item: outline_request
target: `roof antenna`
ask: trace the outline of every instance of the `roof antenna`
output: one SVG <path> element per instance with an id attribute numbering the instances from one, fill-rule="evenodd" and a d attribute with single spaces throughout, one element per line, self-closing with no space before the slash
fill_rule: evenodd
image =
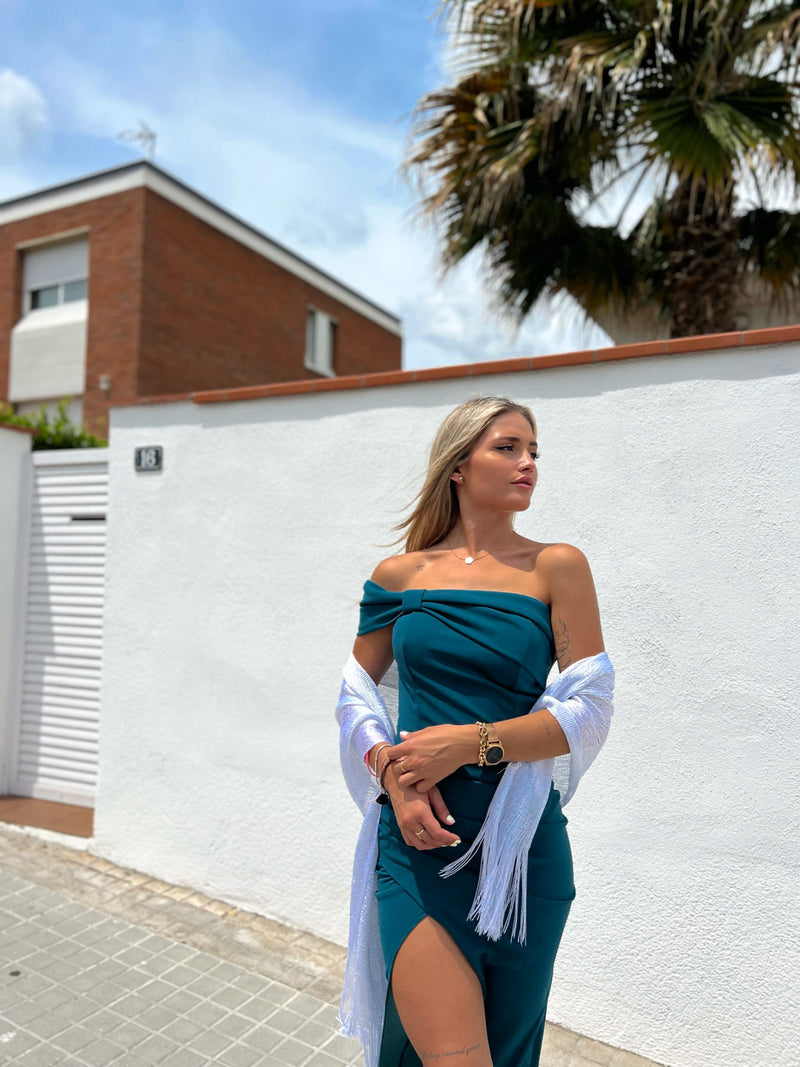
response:
<path id="1" fill-rule="evenodd" d="M 147 158 L 150 162 L 154 162 L 156 138 L 156 133 L 140 118 L 138 130 L 123 130 L 117 136 L 117 140 L 126 143 L 139 143 L 145 151 Z"/>

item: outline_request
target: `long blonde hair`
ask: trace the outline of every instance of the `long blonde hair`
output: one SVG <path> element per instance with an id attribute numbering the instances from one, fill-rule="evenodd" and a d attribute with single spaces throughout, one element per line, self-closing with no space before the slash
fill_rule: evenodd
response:
<path id="1" fill-rule="evenodd" d="M 499 396 L 483 396 L 466 401 L 449 413 L 441 425 L 432 444 L 426 478 L 412 511 L 395 529 L 406 530 L 405 551 L 410 552 L 424 550 L 441 541 L 453 527 L 459 515 L 459 508 L 456 490 L 451 478 L 456 468 L 466 460 L 493 420 L 499 416 L 511 412 L 520 414 L 529 422 L 535 438 L 537 431 L 535 417 L 528 407 Z"/>

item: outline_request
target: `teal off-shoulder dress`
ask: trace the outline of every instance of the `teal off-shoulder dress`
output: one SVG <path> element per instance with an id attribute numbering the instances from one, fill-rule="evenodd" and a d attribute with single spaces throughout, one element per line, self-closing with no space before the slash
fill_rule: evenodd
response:
<path id="1" fill-rule="evenodd" d="M 523 946 L 508 935 L 495 942 L 478 935 L 468 916 L 476 890 L 480 856 L 452 877 L 441 879 L 440 870 L 469 847 L 479 830 L 503 769 L 474 767 L 465 766 L 438 784 L 463 844 L 424 852 L 405 845 L 390 805 L 382 807 L 377 874 L 379 924 L 387 975 L 405 938 L 426 915 L 432 917 L 449 932 L 476 973 L 484 993 L 489 1041 L 494 1067 L 534 1067 L 538 1066 L 555 956 L 574 894 L 572 859 L 558 793 L 553 787 L 528 856 L 527 941 Z M 549 608 L 543 601 L 517 593 L 466 589 L 390 591 L 367 580 L 362 601 L 359 635 L 390 626 L 399 680 L 399 730 L 417 730 L 442 723 L 461 724 L 507 719 L 527 714 L 543 690 L 555 655 Z M 379 1067 L 416 1067 L 421 1064 L 402 1027 L 389 991 Z"/>

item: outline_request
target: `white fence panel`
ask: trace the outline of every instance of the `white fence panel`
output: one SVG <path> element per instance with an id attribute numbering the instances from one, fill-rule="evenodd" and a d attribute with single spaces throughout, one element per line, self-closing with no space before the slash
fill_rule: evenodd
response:
<path id="1" fill-rule="evenodd" d="M 108 467 L 105 450 L 33 452 L 31 506 L 24 612 L 24 630 L 16 728 L 16 756 L 10 788 L 15 794 L 92 806 L 96 785 L 105 564 Z"/>

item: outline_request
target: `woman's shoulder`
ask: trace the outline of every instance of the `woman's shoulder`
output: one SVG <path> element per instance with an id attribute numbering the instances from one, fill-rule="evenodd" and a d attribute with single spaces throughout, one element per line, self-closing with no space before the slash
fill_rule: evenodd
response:
<path id="1" fill-rule="evenodd" d="M 582 568 L 588 567 L 588 560 L 583 552 L 575 546 L 567 543 L 560 542 L 558 543 L 545 543 L 538 546 L 537 564 L 551 571 L 559 571 L 563 569 Z"/>
<path id="2" fill-rule="evenodd" d="M 373 572 L 370 580 L 365 583 L 363 595 L 360 605 L 360 618 L 358 636 L 363 637 L 375 631 L 390 628 L 401 613 L 403 600 L 402 593 L 408 586 L 407 576 L 411 565 L 408 556 L 394 556 L 380 562 Z"/>
<path id="3" fill-rule="evenodd" d="M 379 563 L 371 575 L 371 581 L 392 592 L 400 592 L 406 589 L 421 563 L 422 552 L 411 552 L 388 557 Z"/>
<path id="4" fill-rule="evenodd" d="M 552 594 L 560 585 L 591 581 L 591 570 L 585 554 L 576 546 L 565 543 L 550 543 L 541 546 L 536 559 L 536 569 L 547 584 Z"/>

